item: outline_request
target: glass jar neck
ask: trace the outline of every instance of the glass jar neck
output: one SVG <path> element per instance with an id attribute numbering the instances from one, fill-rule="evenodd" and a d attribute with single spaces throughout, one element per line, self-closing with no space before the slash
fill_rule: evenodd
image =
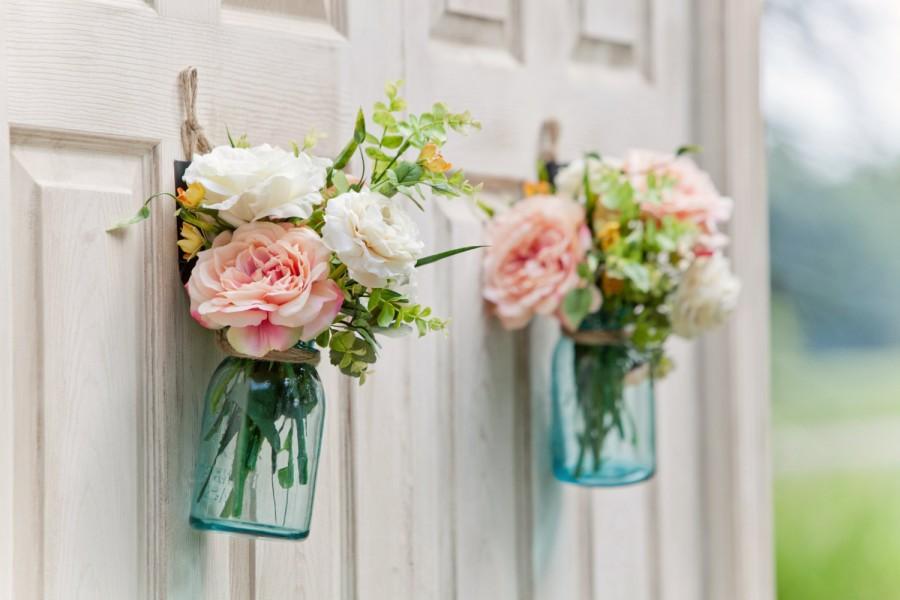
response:
<path id="1" fill-rule="evenodd" d="M 319 353 L 319 348 L 316 344 L 314 340 L 306 341 L 301 340 L 294 345 L 294 349 L 295 348 Z"/>

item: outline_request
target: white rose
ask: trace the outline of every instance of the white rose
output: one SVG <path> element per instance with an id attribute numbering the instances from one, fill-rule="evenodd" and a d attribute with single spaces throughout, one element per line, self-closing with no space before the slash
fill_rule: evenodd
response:
<path id="1" fill-rule="evenodd" d="M 324 242 L 347 267 L 351 277 L 368 288 L 389 287 L 393 289 L 409 284 L 417 259 L 422 256 L 424 246 L 415 223 L 395 201 L 381 194 L 365 189 L 360 192 L 349 191 L 328 201 L 322 233 Z"/>
<path id="2" fill-rule="evenodd" d="M 721 255 L 699 256 L 687 270 L 672 299 L 672 309 L 671 320 L 674 333 L 685 338 L 692 338 L 706 330 L 722 325 L 736 307 L 741 286 L 739 280 L 731 273 L 729 261 Z"/>
<path id="3" fill-rule="evenodd" d="M 569 163 L 558 172 L 554 180 L 557 193 L 569 198 L 576 199 L 583 197 L 583 189 L 586 159 L 579 159 Z M 613 158 L 605 158 L 601 160 L 594 158 L 587 158 L 588 180 L 594 192 L 600 188 L 602 175 L 610 168 L 621 168 L 621 160 Z"/>
<path id="4" fill-rule="evenodd" d="M 325 185 L 327 168 L 332 161 L 301 152 L 299 156 L 277 147 L 263 145 L 251 148 L 235 148 L 220 145 L 205 155 L 196 155 L 183 176 L 186 183 L 200 182 L 206 190 L 203 206 L 216 209 L 224 220 L 235 226 L 267 217 L 283 219 L 292 217 L 307 218 L 322 200 L 320 191 Z"/>

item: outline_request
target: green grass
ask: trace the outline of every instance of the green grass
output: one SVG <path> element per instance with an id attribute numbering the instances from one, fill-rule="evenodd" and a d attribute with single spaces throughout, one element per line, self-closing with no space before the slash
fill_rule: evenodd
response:
<path id="1" fill-rule="evenodd" d="M 900 469 L 884 471 L 811 473 L 776 476 L 775 489 L 777 584 L 779 600 L 900 600 Z M 776 297 L 773 301 L 772 343 L 773 355 L 773 417 L 776 430 L 780 425 L 810 425 L 872 419 L 900 414 L 900 349 L 853 351 L 824 355 L 810 353 L 804 349 L 802 333 L 787 304 Z"/>
<path id="2" fill-rule="evenodd" d="M 811 474 L 775 480 L 777 583 L 779 600 L 892 600 L 900 597 L 900 476 L 900 471 Z"/>

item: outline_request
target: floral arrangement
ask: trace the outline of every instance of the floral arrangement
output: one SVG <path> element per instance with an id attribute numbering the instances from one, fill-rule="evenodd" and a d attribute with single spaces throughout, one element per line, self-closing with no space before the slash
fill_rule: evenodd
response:
<path id="1" fill-rule="evenodd" d="M 719 194 L 708 175 L 696 166 L 684 150 L 672 155 L 633 150 L 620 160 L 591 154 L 562 168 L 551 181 L 549 168 L 543 168 L 540 181 L 525 185 L 525 199 L 494 215 L 487 229 L 488 247 L 485 253 L 483 294 L 502 324 L 511 330 L 526 326 L 535 315 L 554 315 L 560 322 L 564 333 L 553 355 L 551 391 L 553 402 L 553 471 L 560 480 L 591 486 L 620 485 L 645 480 L 655 472 L 653 381 L 672 368 L 663 346 L 671 333 L 688 338 L 723 323 L 736 305 L 740 287 L 722 251 L 729 240 L 719 228 L 730 218 L 732 202 Z"/>
<path id="2" fill-rule="evenodd" d="M 476 191 L 460 170 L 454 170 L 439 152 L 451 131 L 464 133 L 481 127 L 468 112 L 454 113 L 438 102 L 429 113 L 403 115 L 407 103 L 398 95 L 399 82 L 386 85 L 387 100 L 375 104 L 372 118 L 380 135 L 368 131 L 364 114 L 360 109 L 352 138 L 334 160 L 311 154 L 319 135 L 312 134 L 290 151 L 266 144 L 252 147 L 244 137 L 195 156 L 183 176 L 187 189 L 177 189 L 177 216 L 181 223 L 180 247 L 190 275 L 185 287 L 191 299 L 191 316 L 206 329 L 225 330 L 228 343 L 238 352 L 254 359 L 310 341 L 329 349 L 331 363 L 363 383 L 370 365 L 376 361 L 379 334 L 417 330 L 419 335 L 444 329 L 447 323 L 411 299 L 416 268 L 473 248 L 462 248 L 424 257 L 425 245 L 408 208 L 424 208 L 432 193 L 447 196 L 469 195 Z M 149 217 L 149 198 L 136 216 L 113 227 L 123 227 Z M 360 158 L 360 176 L 351 175 L 346 168 L 357 153 Z M 411 149 L 419 152 L 412 160 L 405 156 Z"/>
<path id="3" fill-rule="evenodd" d="M 720 195 L 708 175 L 699 169 L 684 149 L 671 155 L 639 150 L 629 152 L 622 161 L 591 154 L 562 168 L 551 183 L 545 169 L 541 181 L 526 185 L 526 198 L 505 211 L 495 215 L 488 227 L 488 245 L 484 266 L 484 295 L 505 327 L 512 329 L 523 327 L 536 315 L 555 315 L 566 331 L 576 331 L 588 315 L 597 314 L 609 328 L 625 330 L 633 344 L 640 348 L 660 348 L 671 333 L 689 338 L 723 323 L 736 305 L 740 285 L 722 252 L 729 240 L 719 229 L 731 216 L 732 200 Z"/>
<path id="4" fill-rule="evenodd" d="M 443 330 L 448 324 L 412 298 L 416 269 L 478 246 L 452 249 L 425 257 L 425 243 L 409 211 L 423 208 L 435 196 L 471 195 L 477 189 L 440 154 L 449 133 L 481 128 L 468 112 L 455 113 L 439 102 L 428 112 L 408 115 L 396 82 L 386 85 L 386 100 L 376 103 L 371 118 L 375 132 L 370 131 L 363 110 L 358 112 L 352 137 L 333 160 L 312 154 L 318 138 L 314 133 L 288 150 L 268 145 L 250 146 L 245 136 L 193 157 L 174 196 L 179 224 L 180 269 L 190 301 L 190 313 L 201 326 L 218 331 L 218 342 L 227 355 L 208 383 L 190 523 L 196 528 L 301 540 L 309 534 L 317 464 L 323 430 L 325 397 L 316 369 L 320 348 L 329 350 L 331 364 L 363 384 L 377 358 L 379 335 Z M 113 227 L 120 228 L 148 218 L 150 197 L 135 216 Z M 358 154 L 353 175 L 348 167 Z"/>

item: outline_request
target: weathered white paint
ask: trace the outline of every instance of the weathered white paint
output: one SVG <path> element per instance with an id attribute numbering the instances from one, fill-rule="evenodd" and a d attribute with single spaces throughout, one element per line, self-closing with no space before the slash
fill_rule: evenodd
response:
<path id="1" fill-rule="evenodd" d="M 734 269 L 743 281 L 741 302 L 734 318 L 725 329 L 709 337 L 701 344 L 701 409 L 703 498 L 705 505 L 704 543 L 706 597 L 742 600 L 769 600 L 775 593 L 773 557 L 770 438 L 768 221 L 762 117 L 759 108 L 759 23 L 763 4 L 758 0 L 703 0 L 697 4 L 700 18 L 696 49 L 698 98 L 695 107 L 696 140 L 705 148 L 704 161 L 723 190 L 735 199 L 731 251 Z"/>
<path id="2" fill-rule="evenodd" d="M 14 425 L 14 402 L 12 378 L 12 358 L 14 351 L 12 343 L 12 300 L 9 292 L 0 293 L 0 473 L 6 474 L 8 482 L 15 464 Z M 7 73 L 6 58 L 7 50 L 5 44 L 0 43 L 0 223 L 9 223 L 12 211 L 9 182 L 9 141 L 6 112 L 7 98 Z M 8 599 L 13 597 L 13 536 L 8 534 L 0 537 L 0 598 Z M 13 485 L 0 486 L 0 531 L 11 532 L 14 521 L 14 507 Z M 0 260 L 0 290 L 11 290 L 13 281 L 10 260 Z M 11 256 L 12 238 L 8 229 L 0 229 L 0 256 Z M 0 19 L 0 40 L 6 40 L 6 19 Z M 0 0 L 0 15 L 6 14 L 5 0 Z"/>
<path id="3" fill-rule="evenodd" d="M 482 309 L 478 252 L 421 271 L 421 299 L 452 320 L 449 335 L 387 341 L 372 380 L 360 389 L 326 365 L 320 371 L 328 393 L 327 426 L 311 539 L 292 544 L 195 533 L 187 525 L 195 443 L 206 381 L 219 359 L 210 335 L 191 321 L 177 277 L 171 202 L 157 202 L 152 222 L 113 236 L 102 231 L 150 192 L 172 189 L 171 161 L 180 157 L 177 73 L 189 63 L 200 71 L 199 116 L 213 140 L 222 141 L 225 125 L 256 140 L 286 143 L 314 128 L 329 134 L 320 151 L 333 154 L 351 129 L 356 106 L 372 104 L 387 79 L 405 78 L 411 107 L 424 110 L 435 98 L 472 111 L 486 126 L 477 137 L 452 142 L 447 156 L 489 184 L 486 197 L 516 195 L 519 183 L 532 175 L 540 123 L 554 117 L 563 126 L 558 155 L 568 159 L 584 148 L 616 153 L 630 146 L 673 147 L 699 136 L 723 162 L 712 165 L 730 193 L 752 199 L 760 187 L 752 78 L 724 77 L 726 63 L 743 70 L 755 29 L 735 24 L 748 10 L 731 1 L 700 4 L 712 40 L 732 30 L 721 65 L 705 59 L 698 74 L 690 69 L 695 33 L 689 0 L 639 2 L 626 9 L 601 0 L 555 3 L 532 0 L 378 0 L 0 0 L 0 232 L 0 317 L 0 472 L 12 473 L 13 485 L 0 488 L 0 547 L 0 598 L 342 599 L 423 598 L 480 600 L 765 598 L 769 583 L 765 496 L 764 394 L 752 374 L 765 361 L 765 346 L 746 333 L 765 317 L 759 232 L 765 229 L 764 209 L 752 202 L 737 211 L 735 264 L 754 296 L 717 356 L 729 363 L 722 375 L 699 375 L 700 365 L 721 365 L 686 343 L 674 347 L 680 370 L 659 387 L 659 475 L 653 482 L 620 490 L 586 490 L 560 484 L 549 474 L 549 356 L 558 333 L 548 320 L 516 334 L 505 332 Z M 434 251 L 483 240 L 481 219 L 468 203 L 459 199 L 416 217 Z M 737 142 L 751 149 L 746 155 L 724 152 Z M 727 434 L 715 435 L 714 418 L 728 423 Z"/>

